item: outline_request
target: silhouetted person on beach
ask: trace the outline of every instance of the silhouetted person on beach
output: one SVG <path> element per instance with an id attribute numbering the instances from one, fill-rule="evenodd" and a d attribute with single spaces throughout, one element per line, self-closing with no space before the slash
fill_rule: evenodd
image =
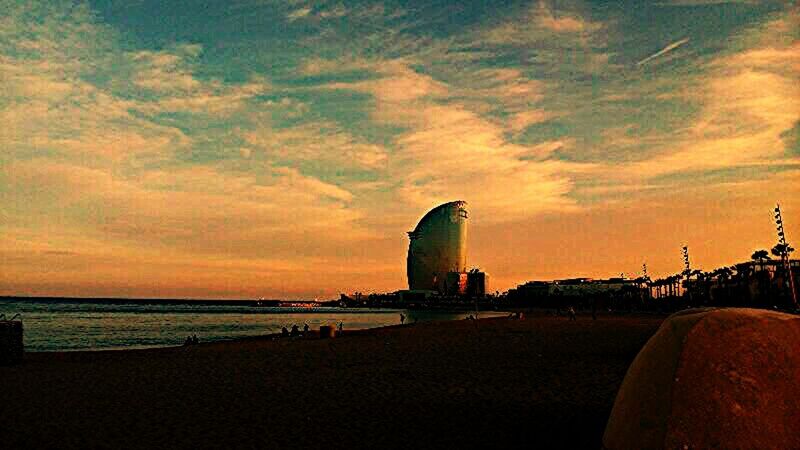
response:
<path id="1" fill-rule="evenodd" d="M 284 325 L 281 330 L 281 334 L 283 337 L 287 337 L 289 336 L 289 332 L 287 328 Z"/>
<path id="2" fill-rule="evenodd" d="M 343 322 L 340 322 L 338 325 L 338 331 L 343 331 Z"/>
<path id="3" fill-rule="evenodd" d="M 306 323 L 305 322 L 303 329 L 304 334 L 307 333 L 308 333 L 309 329 L 309 325 Z"/>
<path id="4" fill-rule="evenodd" d="M 194 344 L 199 344 L 199 339 L 196 334 L 194 334 L 191 339 L 193 345 Z"/>
<path id="5" fill-rule="evenodd" d="M 405 319 L 406 317 L 405 315 L 401 313 L 400 315 L 400 319 L 401 325 L 404 324 Z"/>
<path id="6" fill-rule="evenodd" d="M 192 340 L 191 336 L 188 336 L 188 334 L 184 342 L 184 346 L 192 345 Z"/>
<path id="7" fill-rule="evenodd" d="M 298 336 L 299 334 L 299 327 L 297 324 L 293 324 L 291 328 L 291 336 Z"/>
<path id="8" fill-rule="evenodd" d="M 575 310 L 573 306 L 569 306 L 567 310 L 567 311 L 569 318 L 570 321 L 576 320 L 576 315 Z"/>

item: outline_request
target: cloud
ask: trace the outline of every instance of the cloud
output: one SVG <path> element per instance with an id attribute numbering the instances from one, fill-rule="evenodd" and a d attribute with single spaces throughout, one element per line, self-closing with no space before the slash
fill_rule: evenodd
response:
<path id="1" fill-rule="evenodd" d="M 132 115 L 129 110 L 135 106 L 132 102 L 116 98 L 90 84 L 72 78 L 55 66 L 49 66 L 45 69 L 39 64 L 7 59 L 0 70 L 4 71 L 7 89 L 2 96 L 8 101 L 7 105 L 0 113 L 0 118 L 10 131 L 3 134 L 2 139 L 7 151 L 14 155 L 27 155 L 45 152 L 52 152 L 66 157 L 79 155 L 101 157 L 106 160 L 125 160 L 137 155 L 157 153 L 170 149 L 179 149 L 188 145 L 190 139 L 179 130 L 156 124 Z"/>
<path id="2" fill-rule="evenodd" d="M 440 81 L 410 67 L 411 61 L 397 60 L 361 61 L 357 65 L 363 70 L 371 67 L 379 78 L 349 83 L 328 83 L 323 89 L 352 90 L 370 94 L 374 100 L 371 118 L 381 124 L 404 127 L 408 130 L 398 134 L 390 145 L 392 152 L 382 176 L 399 183 L 398 200 L 415 208 L 423 208 L 438 201 L 447 201 L 456 198 L 467 200 L 481 219 L 489 222 L 506 221 L 547 211 L 574 209 L 575 205 L 567 196 L 572 186 L 567 172 L 585 170 L 579 165 L 573 165 L 549 159 L 554 151 L 570 143 L 565 141 L 551 141 L 527 146 L 511 144 L 504 135 L 507 129 L 521 131 L 525 126 L 547 119 L 549 112 L 525 109 L 541 98 L 542 83 L 527 78 L 517 69 L 485 69 Z M 480 116 L 493 108 L 492 103 L 513 114 L 507 124 L 502 120 Z M 313 150 L 312 154 L 325 155 L 324 151 Z M 281 141 L 278 133 L 270 140 Z M 315 61 L 314 67 L 326 66 Z"/>
<path id="3" fill-rule="evenodd" d="M 566 173 L 580 168 L 547 159 L 551 148 L 561 146 L 556 143 L 530 147 L 514 145 L 504 141 L 502 128 L 454 105 L 442 106 L 431 105 L 418 112 L 424 117 L 424 124 L 403 135 L 398 141 L 397 177 L 402 170 L 403 184 L 399 191 L 405 199 L 420 206 L 450 199 L 464 199 L 471 203 L 477 221 L 501 222 L 550 211 L 562 211 L 574 209 L 575 205 L 567 196 L 573 186 Z"/>
<path id="4" fill-rule="evenodd" d="M 543 98 L 546 87 L 544 82 L 527 76 L 520 69 L 504 68 L 496 69 L 481 69 L 469 72 L 463 71 L 456 76 L 448 78 L 449 85 L 448 89 L 451 96 L 467 102 L 480 102 L 491 105 L 508 113 L 515 113 L 529 110 Z"/>
<path id="5" fill-rule="evenodd" d="M 547 47 L 541 45 L 548 42 L 555 44 L 560 40 L 563 44 L 565 38 L 577 39 L 570 42 L 586 44 L 592 39 L 592 35 L 602 30 L 603 24 L 582 17 L 579 11 L 572 11 L 555 8 L 553 4 L 541 0 L 513 18 L 509 18 L 502 23 L 483 32 L 481 37 L 491 44 L 504 44 L 508 45 L 531 44 L 538 44 L 540 51 Z"/>
<path id="6" fill-rule="evenodd" d="M 444 83 L 435 80 L 429 76 L 415 71 L 409 66 L 408 62 L 401 59 L 394 60 L 382 60 L 370 63 L 364 61 L 355 67 L 371 67 L 379 78 L 351 83 L 331 83 L 325 86 L 326 89 L 343 89 L 369 93 L 375 97 L 377 101 L 390 104 L 412 101 L 428 97 L 441 97 L 447 93 L 447 88 Z"/>
<path id="7" fill-rule="evenodd" d="M 263 254 L 260 249 L 251 247 L 252 239 L 282 240 L 297 246 L 293 251 L 315 244 L 297 242 L 325 229 L 327 245 L 368 238 L 370 234 L 353 223 L 361 214 L 345 207 L 353 198 L 349 191 L 301 174 L 296 169 L 265 166 L 258 181 L 254 176 L 227 174 L 211 167 L 180 168 L 168 171 L 151 170 L 135 178 L 117 177 L 105 170 L 87 168 L 72 164 L 57 163 L 44 159 L 34 159 L 26 162 L 14 162 L 4 170 L 4 177 L 11 188 L 25 194 L 30 205 L 11 204 L 8 213 L 16 218 L 11 223 L 28 218 L 36 223 L 41 220 L 68 230 L 81 229 L 86 235 L 97 239 L 110 238 L 117 242 L 159 247 L 165 245 L 175 251 L 208 255 L 253 256 Z M 286 220 L 292 221 L 293 228 L 286 228 Z"/>
<path id="8" fill-rule="evenodd" d="M 316 57 L 311 57 L 303 60 L 298 67 L 298 72 L 303 75 L 312 76 L 323 74 L 335 74 L 343 72 L 369 69 L 371 66 L 367 61 L 355 58 L 348 58 L 344 57 L 336 59 L 328 59 Z"/>
<path id="9" fill-rule="evenodd" d="M 745 50 L 715 62 L 714 66 L 718 68 L 726 68 L 730 70 L 746 67 L 755 68 L 771 72 L 793 73 L 800 76 L 800 43 L 797 42 L 785 47 L 765 47 Z"/>
<path id="10" fill-rule="evenodd" d="M 599 24 L 588 21 L 575 15 L 560 15 L 557 17 L 554 9 L 549 6 L 545 1 L 540 1 L 536 10 L 536 21 L 537 25 L 553 31 L 560 32 L 576 33 L 588 31 L 594 31 L 599 28 Z"/>
<path id="11" fill-rule="evenodd" d="M 287 14 L 287 19 L 291 22 L 308 16 L 311 12 L 311 7 L 304 7 L 293 11 Z"/>
<path id="12" fill-rule="evenodd" d="M 136 66 L 136 70 L 134 74 L 133 83 L 137 87 L 160 93 L 189 92 L 199 88 L 201 83 L 193 77 L 186 67 L 185 55 L 191 57 L 196 57 L 200 51 L 200 46 L 194 45 L 189 45 L 179 48 L 184 55 L 168 52 L 140 51 L 132 54 L 131 58 Z"/>
<path id="13" fill-rule="evenodd" d="M 800 46 L 794 43 L 787 46 L 776 46 L 749 48 L 712 59 L 706 66 L 696 85 L 700 91 L 691 91 L 684 94 L 701 105 L 698 115 L 690 126 L 673 134 L 670 145 L 658 156 L 630 164 L 626 170 L 617 172 L 619 177 L 651 178 L 671 174 L 702 173 L 708 171 L 741 167 L 781 168 L 794 162 L 783 157 L 787 154 L 781 135 L 800 120 L 800 107 L 794 99 L 800 97 L 800 89 L 797 82 L 800 77 Z"/>
<path id="14" fill-rule="evenodd" d="M 349 168 L 375 170 L 385 168 L 388 160 L 388 152 L 380 146 L 360 140 L 333 123 L 327 122 L 312 122 L 293 127 L 280 129 L 262 128 L 242 133 L 244 140 L 250 145 L 260 150 L 270 159 L 281 161 L 311 161 L 341 169 Z"/>
<path id="15" fill-rule="evenodd" d="M 276 168 L 276 173 L 282 175 L 286 180 L 286 190 L 296 189 L 316 196 L 333 199 L 347 202 L 353 200 L 353 195 L 349 192 L 341 188 L 331 184 L 323 182 L 315 178 L 302 175 L 297 169 L 289 168 Z"/>
<path id="16" fill-rule="evenodd" d="M 0 74 L 5 82 L 0 93 L 0 119 L 7 128 L 0 136 L 4 152 L 0 165 L 3 229 L 2 256 L 20 263 L 7 271 L 20 276 L 15 283 L 46 285 L 40 274 L 23 269 L 39 257 L 62 270 L 50 280 L 63 288 L 69 279 L 91 292 L 93 280 L 104 276 L 123 284 L 128 272 L 142 269 L 162 257 L 172 262 L 161 270 L 187 286 L 199 287 L 207 282 L 211 293 L 219 282 L 200 274 L 204 268 L 221 279 L 232 279 L 231 270 L 243 269 L 257 286 L 265 287 L 264 276 L 291 278 L 295 286 L 287 289 L 275 278 L 269 288 L 277 295 L 321 288 L 305 280 L 307 267 L 332 266 L 330 276 L 341 281 L 348 277 L 335 267 L 351 267 L 353 275 L 373 270 L 347 263 L 352 254 L 379 268 L 381 264 L 359 250 L 349 250 L 355 242 L 375 240 L 376 234 L 357 223 L 365 214 L 352 206 L 355 196 L 350 190 L 263 157 L 263 147 L 248 146 L 242 135 L 256 123 L 268 135 L 270 111 L 298 108 L 299 101 L 268 103 L 254 98 L 275 89 L 264 77 L 254 76 L 239 84 L 195 75 L 202 47 L 195 44 L 175 44 L 164 49 L 125 51 L 107 45 L 98 50 L 87 43 L 67 41 L 76 48 L 64 48 L 53 31 L 59 27 L 78 30 L 85 35 L 104 34 L 104 44 L 113 44 L 113 35 L 95 28 L 88 15 L 65 18 L 66 23 L 50 22 L 19 39 L 0 42 Z M 338 139 L 340 150 L 353 152 L 337 161 L 338 165 L 356 161 L 367 167 L 378 167 L 386 161 L 381 149 L 332 131 L 328 137 Z M 241 141 L 230 151 L 248 164 L 243 166 L 214 160 L 203 163 L 186 161 L 206 145 L 218 146 L 224 135 Z M 107 261 L 113 255 L 114 263 L 101 270 L 93 262 Z M 238 288 L 234 285 L 217 291 L 233 297 Z M 66 252 L 74 253 L 68 265 L 57 262 Z M 148 290 L 147 277 L 140 280 L 139 295 Z M 299 161 L 288 148 L 286 164 Z M 26 28 L 17 22 L 0 33 Z M 162 290 L 170 277 L 157 276 Z M 64 54 L 80 55 L 80 59 L 64 58 Z M 189 118 L 200 115 L 197 127 Z M 332 285 L 323 286 L 329 296 Z M 185 275 L 193 267 L 196 275 Z M 49 246 L 34 245 L 45 240 Z"/>
<path id="17" fill-rule="evenodd" d="M 567 245 L 557 232 L 569 225 L 563 215 L 584 218 L 603 235 L 617 233 L 606 212 L 624 223 L 626 203 L 672 211 L 693 196 L 704 199 L 698 210 L 713 208 L 714 195 L 699 196 L 701 182 L 717 195 L 749 196 L 746 205 L 757 206 L 755 178 L 794 182 L 797 153 L 787 152 L 787 130 L 796 129 L 798 61 L 796 14 L 771 6 L 731 17 L 691 8 L 675 8 L 646 25 L 631 11 L 588 2 L 539 2 L 474 10 L 433 4 L 405 11 L 378 4 L 359 7 L 329 3 L 257 4 L 259 14 L 230 17 L 225 3 L 213 4 L 203 13 L 152 6 L 153 21 L 123 21 L 114 6 L 100 15 L 84 4 L 16 2 L 0 20 L 0 123 L 0 187 L 0 258 L 14 263 L 0 283 L 67 290 L 72 279 L 87 292 L 113 292 L 113 285 L 132 292 L 167 292 L 176 295 L 297 295 L 372 287 L 385 290 L 403 285 L 404 232 L 437 201 L 469 200 L 477 252 L 491 229 L 493 251 L 499 236 L 546 234 L 533 245 Z M 624 66 L 638 61 L 640 68 L 685 51 L 685 38 L 643 59 L 643 42 L 678 25 L 686 27 L 697 56 L 657 71 L 629 71 Z M 519 264 L 542 265 L 513 253 L 513 244 L 499 258 L 485 251 L 476 262 L 509 284 L 522 275 Z M 696 34 L 688 15 L 708 13 L 713 27 Z M 601 245 L 587 230 L 583 243 L 607 256 Z M 655 227 L 664 246 L 675 231 L 673 227 Z M 594 271 L 617 264 L 585 256 Z M 257 17 L 279 17 L 278 27 L 263 27 Z M 257 3 L 235 7 L 252 12 Z M 705 223 L 698 215 L 691 226 Z"/>
<path id="18" fill-rule="evenodd" d="M 215 78 L 199 80 L 192 71 L 202 51 L 202 46 L 195 44 L 183 44 L 174 46 L 168 50 L 154 51 L 138 51 L 125 54 L 124 58 L 132 84 L 116 83 L 117 89 L 140 99 L 134 107 L 139 110 L 151 114 L 174 112 L 188 112 L 218 115 L 229 115 L 244 107 L 244 102 L 251 98 L 271 91 L 274 87 L 262 76 L 254 76 L 244 83 L 238 84 L 227 84 Z M 142 99 L 143 93 L 151 94 Z"/>
<path id="19" fill-rule="evenodd" d="M 432 203 L 460 198 L 471 202 L 476 213 L 485 221 L 501 221 L 549 210 L 569 209 L 574 205 L 566 196 L 572 185 L 563 172 L 574 169 L 565 164 L 546 160 L 553 148 L 559 148 L 563 143 L 546 143 L 539 146 L 521 146 L 508 143 L 503 136 L 503 127 L 484 118 L 452 101 L 441 103 L 438 99 L 447 98 L 451 93 L 447 86 L 427 79 L 424 75 L 406 70 L 398 70 L 390 84 L 414 83 L 427 88 L 417 90 L 417 95 L 387 96 L 385 86 L 381 80 L 368 84 L 378 100 L 373 114 L 378 120 L 410 126 L 410 130 L 397 137 L 390 173 L 392 177 L 402 181 L 399 193 L 404 200 L 421 207 Z M 498 71 L 493 78 L 499 83 L 517 79 L 519 73 Z"/>
<path id="20" fill-rule="evenodd" d="M 523 131 L 531 125 L 543 122 L 552 118 L 555 115 L 544 110 L 537 109 L 533 110 L 522 111 L 513 115 L 508 121 L 507 125 L 510 130 L 517 133 Z"/>

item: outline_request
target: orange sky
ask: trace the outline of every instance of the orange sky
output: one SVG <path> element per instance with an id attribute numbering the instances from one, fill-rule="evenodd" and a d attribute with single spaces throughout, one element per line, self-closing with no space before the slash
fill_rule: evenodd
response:
<path id="1" fill-rule="evenodd" d="M 426 211 L 445 201 L 466 200 L 470 211 L 468 263 L 489 273 L 491 290 L 506 290 L 528 280 L 578 277 L 638 276 L 645 260 L 651 276 L 665 276 L 682 270 L 681 246 L 688 245 L 693 266 L 707 270 L 748 259 L 752 251 L 775 245 L 771 208 L 782 203 L 788 240 L 798 247 L 800 220 L 800 8 L 783 2 L 644 1 L 641 8 L 616 10 L 596 1 L 534 1 L 487 9 L 482 2 L 468 2 L 443 12 L 436 5 L 371 2 L 346 7 L 325 1 L 312 4 L 242 1 L 233 8 L 223 2 L 184 14 L 168 4 L 128 4 L 124 2 L 28 2 L 14 6 L 0 29 L 0 246 L 0 295 L 191 298 L 334 298 L 341 292 L 384 292 L 405 288 L 406 234 Z"/>

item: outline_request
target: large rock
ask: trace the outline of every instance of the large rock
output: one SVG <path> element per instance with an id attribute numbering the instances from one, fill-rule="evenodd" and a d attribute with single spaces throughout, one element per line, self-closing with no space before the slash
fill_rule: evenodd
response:
<path id="1" fill-rule="evenodd" d="M 669 317 L 637 356 L 628 371 L 618 393 L 603 439 L 603 445 L 608 449 L 690 449 L 709 448 L 800 449 L 800 316 L 762 310 L 732 309 L 698 309 L 681 312 Z"/>

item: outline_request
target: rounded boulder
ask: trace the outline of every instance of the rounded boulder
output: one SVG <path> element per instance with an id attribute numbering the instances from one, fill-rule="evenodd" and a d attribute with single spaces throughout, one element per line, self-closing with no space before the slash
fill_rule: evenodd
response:
<path id="1" fill-rule="evenodd" d="M 730 308 L 688 310 L 674 314 L 666 320 L 633 361 L 618 392 L 603 440 L 603 447 L 611 450 L 636 449 L 759 448 L 800 448 L 800 316 L 764 310 Z"/>

